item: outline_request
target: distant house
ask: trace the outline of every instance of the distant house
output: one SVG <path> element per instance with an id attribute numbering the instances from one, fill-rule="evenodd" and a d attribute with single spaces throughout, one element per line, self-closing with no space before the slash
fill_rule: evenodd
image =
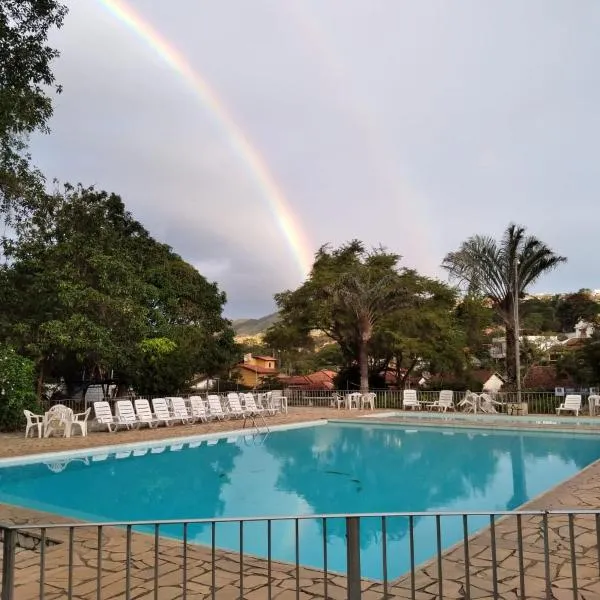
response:
<path id="1" fill-rule="evenodd" d="M 543 336 L 539 335 L 535 336 L 520 336 L 520 341 L 525 341 L 539 348 L 541 351 L 546 352 L 552 348 L 561 345 L 571 346 L 577 344 L 572 340 L 583 340 L 591 337 L 594 331 L 593 324 L 580 320 L 576 325 L 573 332 L 565 334 L 559 334 Z M 496 359 L 504 359 L 506 356 L 506 343 L 504 337 L 497 337 L 492 339 L 492 343 L 489 349 L 491 358 Z"/>
<path id="2" fill-rule="evenodd" d="M 284 387 L 290 389 L 319 390 L 332 390 L 335 388 L 334 379 L 337 374 L 335 371 L 325 369 L 306 375 L 302 375 L 288 376 L 280 375 L 280 379 Z"/>
<path id="3" fill-rule="evenodd" d="M 242 363 L 237 364 L 233 369 L 234 374 L 238 375 L 242 384 L 247 387 L 258 387 L 266 378 L 273 377 L 277 377 L 279 373 L 277 366 L 277 358 L 270 356 L 257 356 L 250 354 L 245 354 Z"/>

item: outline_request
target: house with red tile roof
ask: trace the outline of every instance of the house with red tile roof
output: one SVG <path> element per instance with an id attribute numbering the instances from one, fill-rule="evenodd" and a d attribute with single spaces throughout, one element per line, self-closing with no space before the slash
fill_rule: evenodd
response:
<path id="1" fill-rule="evenodd" d="M 243 385 L 251 388 L 260 386 L 265 379 L 279 376 L 279 371 L 277 365 L 277 358 L 270 356 L 255 356 L 251 354 L 246 354 L 242 362 L 236 365 L 232 370 L 234 375 L 237 375 Z"/>
<path id="2" fill-rule="evenodd" d="M 305 375 L 300 375 L 288 376 L 280 375 L 279 379 L 280 379 L 284 387 L 290 389 L 317 390 L 332 390 L 335 388 L 334 379 L 337 374 L 335 371 L 324 369 L 313 373 Z"/>

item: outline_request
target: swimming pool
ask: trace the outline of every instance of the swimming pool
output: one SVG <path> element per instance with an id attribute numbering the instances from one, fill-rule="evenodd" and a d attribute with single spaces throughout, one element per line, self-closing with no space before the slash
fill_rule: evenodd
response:
<path id="1" fill-rule="evenodd" d="M 70 462 L 35 463 L 0 467 L 0 501 L 86 520 L 111 521 L 320 514 L 441 511 L 488 511 L 513 509 L 600 458 L 600 437 L 593 435 L 463 429 L 382 425 L 329 424 L 274 432 L 265 436 L 233 436 L 190 444 L 182 441 L 167 447 L 141 448 L 82 455 Z M 409 570 L 408 519 L 394 516 L 387 521 L 388 576 L 394 578 Z M 361 521 L 361 565 L 363 577 L 382 578 L 381 519 L 375 518 Z M 304 566 L 323 567 L 322 521 L 309 519 L 299 523 L 299 560 Z M 328 569 L 345 572 L 345 520 L 335 518 L 327 523 Z M 436 553 L 435 518 L 418 516 L 414 521 L 415 560 L 418 564 Z M 293 522 L 272 522 L 272 558 L 289 562 L 295 559 L 295 534 Z M 244 552 L 266 557 L 266 522 L 245 524 Z M 239 525 L 225 522 L 216 526 L 216 546 L 236 551 L 239 547 Z M 443 519 L 442 544 L 446 548 L 462 539 L 462 519 L 455 517 Z M 210 543 L 210 525 L 194 525 L 189 527 L 188 540 L 199 543 Z M 471 532 L 490 523 L 487 517 L 470 517 Z M 175 537 L 182 536 L 182 526 L 163 526 L 160 533 Z"/>

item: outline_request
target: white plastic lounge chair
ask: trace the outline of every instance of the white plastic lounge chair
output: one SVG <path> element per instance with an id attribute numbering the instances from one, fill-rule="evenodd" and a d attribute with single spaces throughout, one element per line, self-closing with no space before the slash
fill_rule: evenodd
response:
<path id="1" fill-rule="evenodd" d="M 94 462 L 99 462 L 108 459 L 109 455 L 110 454 L 96 454 L 98 455 L 93 455 L 91 459 L 93 463 Z"/>
<path id="2" fill-rule="evenodd" d="M 144 448 L 140 449 L 134 449 L 133 452 L 133 456 L 136 457 L 140 457 L 145 455 L 148 453 L 148 449 L 147 448 Z"/>
<path id="3" fill-rule="evenodd" d="M 87 423 L 89 416 L 91 412 L 91 407 L 87 407 L 89 408 L 84 412 L 73 415 L 71 422 L 71 436 L 74 432 L 74 429 L 79 428 L 80 432 L 82 436 L 87 436 Z"/>
<path id="4" fill-rule="evenodd" d="M 65 437 L 71 437 L 71 425 L 73 418 L 73 411 L 69 407 L 59 404 L 58 404 L 51 407 L 45 416 L 44 431 L 44 437 L 50 437 L 52 434 L 57 433 L 61 434 Z"/>
<path id="5" fill-rule="evenodd" d="M 109 403 L 106 401 L 97 401 L 93 403 L 95 417 L 98 424 L 105 425 L 107 426 L 109 432 L 113 432 L 116 431 L 118 424 L 112 413 Z"/>
<path id="6" fill-rule="evenodd" d="M 189 398 L 190 404 L 190 410 L 192 418 L 196 421 L 207 422 L 209 417 L 205 406 L 204 401 L 201 397 L 197 396 L 192 396 Z"/>
<path id="7" fill-rule="evenodd" d="M 150 449 L 150 453 L 153 454 L 158 454 L 163 453 L 166 449 L 166 447 L 164 446 L 157 446 L 159 447 L 154 447 Z"/>
<path id="8" fill-rule="evenodd" d="M 180 451 L 183 449 L 184 445 L 185 444 L 174 444 L 169 447 L 170 452 L 171 451 Z"/>
<path id="9" fill-rule="evenodd" d="M 439 394 L 438 400 L 434 401 L 430 408 L 433 410 L 438 410 L 442 412 L 446 412 L 448 410 L 454 410 L 453 394 L 453 390 L 441 390 Z"/>
<path id="10" fill-rule="evenodd" d="M 27 421 L 25 436 L 28 437 L 30 429 L 37 429 L 37 433 L 39 438 L 41 438 L 43 434 L 44 424 L 44 415 L 38 415 L 28 410 L 23 411 Z"/>
<path id="11" fill-rule="evenodd" d="M 159 420 L 155 418 L 150 407 L 150 405 L 147 399 L 139 398 L 134 400 L 135 410 L 137 415 L 138 421 L 142 424 L 147 424 L 149 428 L 153 428 L 157 426 L 159 422 Z"/>
<path id="12" fill-rule="evenodd" d="M 189 413 L 186 406 L 184 398 L 179 397 L 172 397 L 166 399 L 170 402 L 172 415 L 176 420 L 180 420 L 184 424 L 191 422 L 192 418 Z"/>
<path id="13" fill-rule="evenodd" d="M 123 459 L 128 458 L 131 456 L 132 452 L 131 450 L 127 451 L 120 451 L 115 453 L 115 458 L 118 459 Z"/>
<path id="14" fill-rule="evenodd" d="M 565 411 L 569 411 L 573 412 L 577 417 L 581 409 L 581 405 L 582 399 L 581 395 L 570 394 L 565 396 L 564 402 L 556 409 L 557 415 Z"/>
<path id="15" fill-rule="evenodd" d="M 417 395 L 417 391 L 413 389 L 405 389 L 403 392 L 403 408 L 406 409 L 410 408 L 414 410 L 420 410 L 421 407 L 418 401 Z"/>
<path id="16" fill-rule="evenodd" d="M 241 406 L 240 399 L 237 393 L 229 393 L 227 396 L 228 407 L 229 409 L 229 413 L 235 417 L 242 418 L 247 416 L 250 413 Z"/>
<path id="17" fill-rule="evenodd" d="M 204 440 L 197 440 L 192 442 L 191 441 L 188 445 L 188 448 L 191 449 L 197 448 L 201 446 L 203 441 Z"/>
<path id="18" fill-rule="evenodd" d="M 168 426 L 172 425 L 174 421 L 179 420 L 178 418 L 172 416 L 168 408 L 166 398 L 154 398 L 152 401 L 152 405 L 154 410 L 155 418 L 160 422 L 164 422 Z"/>
<path id="19" fill-rule="evenodd" d="M 223 409 L 223 408 L 219 395 L 208 395 L 207 399 L 208 403 L 209 413 L 211 417 L 216 418 L 220 420 L 224 420 L 228 417 L 227 413 Z"/>
<path id="20" fill-rule="evenodd" d="M 253 394 L 249 393 L 244 394 L 245 406 L 246 411 L 250 414 L 263 414 L 266 412 L 262 406 L 258 406 L 254 398 Z"/>
<path id="21" fill-rule="evenodd" d="M 129 400 L 118 400 L 116 403 L 115 415 L 118 423 L 125 426 L 128 429 L 139 428 L 141 424 L 135 412 L 132 402 Z"/>
<path id="22" fill-rule="evenodd" d="M 219 438 L 212 438 L 207 440 L 207 446 L 213 446 L 218 444 L 219 442 Z"/>
<path id="23" fill-rule="evenodd" d="M 360 407 L 363 411 L 367 405 L 371 410 L 375 410 L 376 393 L 371 392 L 361 396 L 360 403 Z"/>

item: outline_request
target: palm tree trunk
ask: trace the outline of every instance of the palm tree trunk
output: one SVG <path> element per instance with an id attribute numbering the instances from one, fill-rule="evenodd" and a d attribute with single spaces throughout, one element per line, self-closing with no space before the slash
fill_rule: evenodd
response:
<path id="1" fill-rule="evenodd" d="M 360 329 L 359 334 L 359 359 L 360 381 L 360 392 L 366 395 L 369 391 L 368 362 L 368 344 L 371 338 L 372 332 L 372 326 L 370 320 L 365 316 L 360 319 L 359 324 Z"/>
<path id="2" fill-rule="evenodd" d="M 506 374 L 507 376 L 506 387 L 511 389 L 516 387 L 516 363 L 515 359 L 516 339 L 515 326 L 506 324 L 505 340 L 506 344 L 506 354 L 505 358 L 506 364 Z"/>
<path id="3" fill-rule="evenodd" d="M 367 342 L 361 338 L 359 348 L 359 358 L 360 380 L 360 392 L 365 395 L 369 390 L 368 361 Z"/>

